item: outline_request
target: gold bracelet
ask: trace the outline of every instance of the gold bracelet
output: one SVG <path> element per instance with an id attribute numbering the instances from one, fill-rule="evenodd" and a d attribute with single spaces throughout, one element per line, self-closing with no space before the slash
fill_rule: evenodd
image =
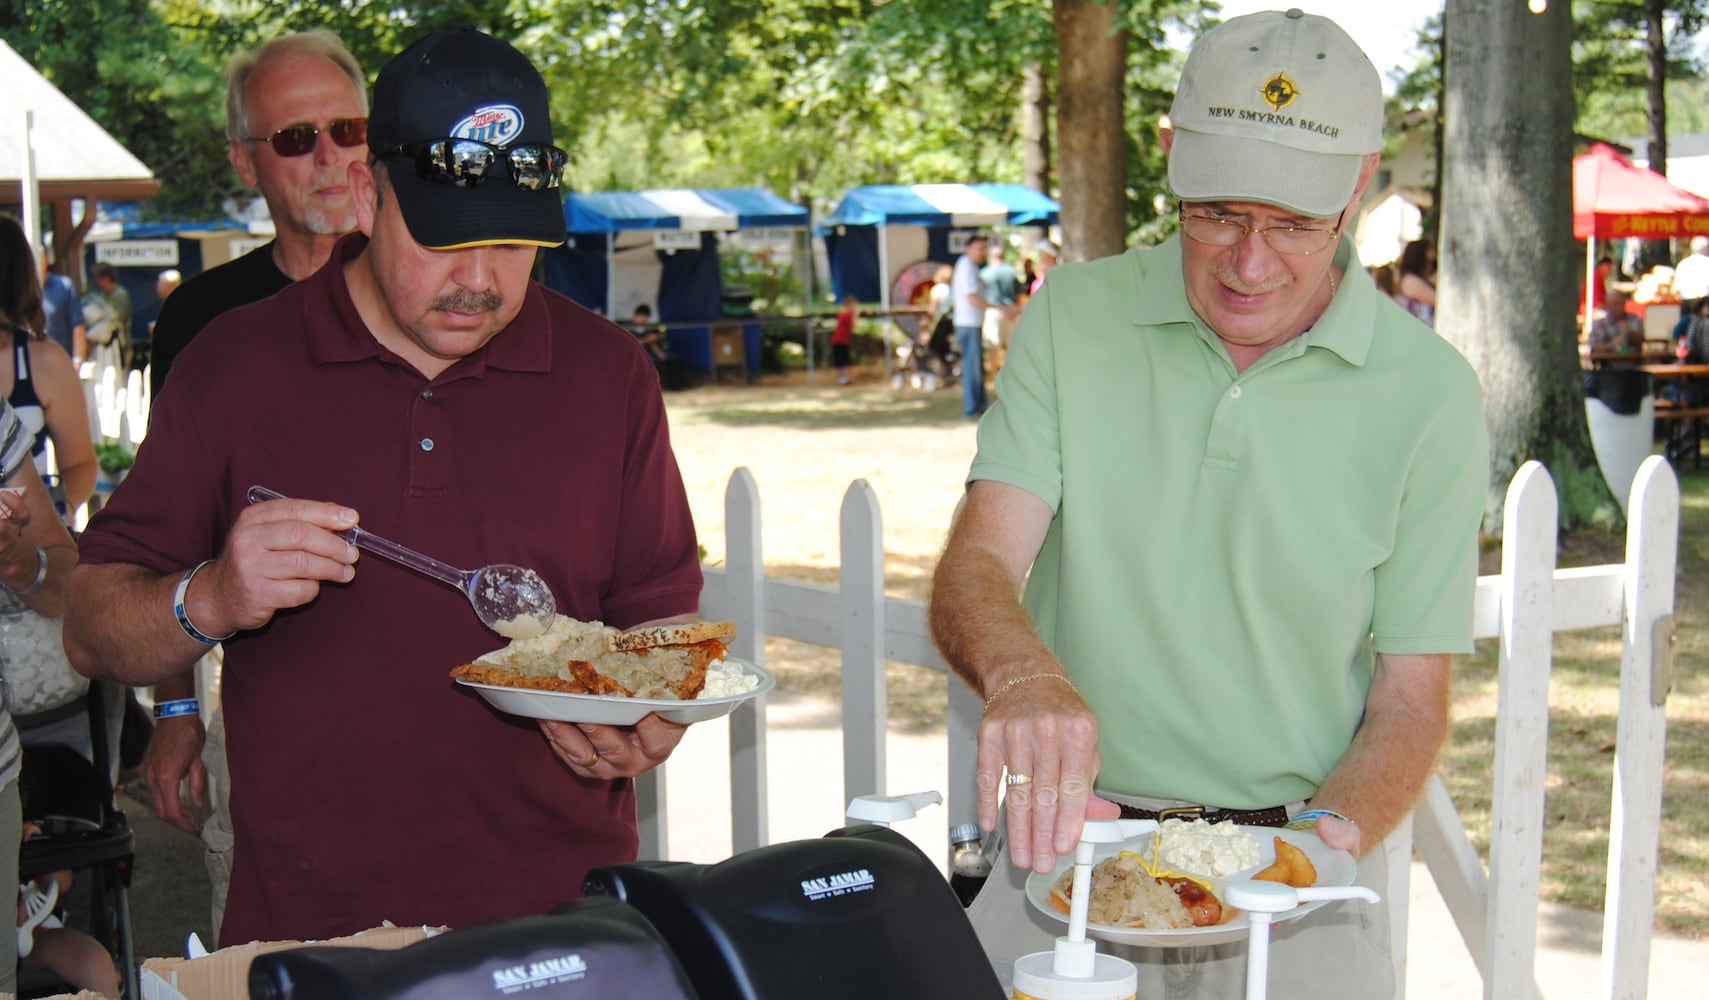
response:
<path id="1" fill-rule="evenodd" d="M 1015 677 L 1003 683 L 985 700 L 984 710 L 988 711 L 997 698 L 1012 688 L 1031 681 L 1049 679 L 1066 684 L 1077 696 L 1081 694 L 1070 679 L 1063 674 L 1054 672 L 1036 672 Z"/>

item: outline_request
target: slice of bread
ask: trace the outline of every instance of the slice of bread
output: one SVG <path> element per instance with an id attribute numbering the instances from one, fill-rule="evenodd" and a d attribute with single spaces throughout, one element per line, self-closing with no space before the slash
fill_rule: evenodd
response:
<path id="1" fill-rule="evenodd" d="M 735 635 L 735 623 L 727 621 L 721 622 L 704 622 L 664 625 L 633 629 L 617 633 L 610 638 L 610 648 L 615 651 L 632 650 L 663 646 L 690 645 L 713 639 L 727 640 Z"/>

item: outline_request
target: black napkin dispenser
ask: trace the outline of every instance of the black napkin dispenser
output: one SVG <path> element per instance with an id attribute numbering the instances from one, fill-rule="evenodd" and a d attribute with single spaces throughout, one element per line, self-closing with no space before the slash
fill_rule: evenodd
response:
<path id="1" fill-rule="evenodd" d="M 652 926 L 634 909 L 612 898 L 570 902 L 550 916 L 520 918 L 454 930 L 394 951 L 355 947 L 308 946 L 256 956 L 248 972 L 250 1000 L 456 1000 L 525 997 L 529 1000 L 588 1000 L 632 997 L 653 1000 L 699 1000 L 686 976 Z"/>
<path id="2" fill-rule="evenodd" d="M 1000 1000 L 1005 994 L 956 895 L 931 860 L 904 837 L 886 828 L 862 825 L 831 832 L 826 838 L 769 845 L 712 865 L 672 862 L 640 862 L 593 869 L 583 887 L 584 897 L 613 896 L 635 907 L 655 926 L 686 971 L 701 1000 L 943 1000 Z"/>

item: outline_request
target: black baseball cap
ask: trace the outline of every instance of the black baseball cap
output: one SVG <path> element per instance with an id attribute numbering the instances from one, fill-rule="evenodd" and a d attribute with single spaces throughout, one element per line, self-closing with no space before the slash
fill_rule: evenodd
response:
<path id="1" fill-rule="evenodd" d="M 538 71 L 518 49 L 469 25 L 421 37 L 383 67 L 375 82 L 368 126 L 368 148 L 386 167 L 405 223 L 416 242 L 433 250 L 508 243 L 555 247 L 567 239 L 560 191 L 555 188 L 523 191 L 501 170 L 471 188 L 419 176 L 413 156 L 398 154 L 398 149 L 443 139 L 473 139 L 502 149 L 522 144 L 553 145 L 547 88 Z"/>

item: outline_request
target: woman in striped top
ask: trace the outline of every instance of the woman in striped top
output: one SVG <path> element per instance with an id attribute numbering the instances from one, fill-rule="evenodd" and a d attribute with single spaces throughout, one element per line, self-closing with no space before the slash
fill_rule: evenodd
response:
<path id="1" fill-rule="evenodd" d="M 97 467 L 83 388 L 68 353 L 47 337 L 44 298 L 29 240 L 15 220 L 0 215 L 0 332 L 10 333 L 10 340 L 0 335 L 0 398 L 6 399 L 33 435 L 32 452 L 38 472 L 46 477 L 50 470 L 45 447 L 51 439 L 66 513 L 73 514 L 92 496 Z"/>
<path id="2" fill-rule="evenodd" d="M 65 609 L 65 583 L 76 560 L 76 547 L 57 513 L 32 460 L 33 438 L 10 405 L 0 400 L 0 485 L 22 489 L 22 495 L 0 490 L 0 587 L 6 591 L 0 598 L 13 597 L 36 612 L 51 617 L 61 617 Z M 0 705 L 0 846 L 0 899 L 13 900 L 17 898 L 18 868 L 17 844 L 21 841 L 22 823 L 17 784 L 22 759 L 18 734 L 8 709 Z M 0 932 L 0 993 L 15 992 L 17 935 Z M 13 328 L 17 321 L 0 307 L 0 327 Z"/>

